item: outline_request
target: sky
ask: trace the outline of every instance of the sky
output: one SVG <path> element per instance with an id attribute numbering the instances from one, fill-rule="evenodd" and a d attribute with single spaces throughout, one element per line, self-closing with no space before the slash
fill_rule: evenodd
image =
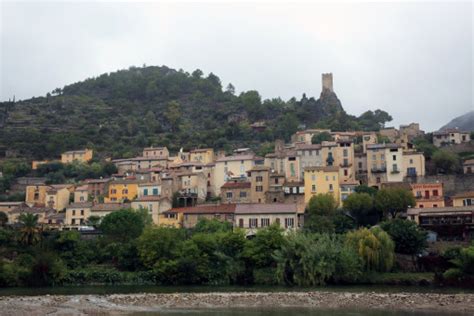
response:
<path id="1" fill-rule="evenodd" d="M 300 99 L 303 93 L 317 98 L 321 91 L 321 73 L 332 72 L 334 79 L 334 89 L 347 112 L 354 115 L 379 108 L 388 111 L 395 119 L 387 125 L 396 126 L 418 121 L 425 131 L 436 130 L 453 118 L 474 109 L 473 66 L 473 20 L 474 6 L 472 2 L 383 1 L 373 2 L 345 1 L 319 2 L 249 1 L 128 2 L 92 1 L 1 1 L 0 101 L 5 101 L 15 96 L 17 100 L 43 95 L 58 87 L 134 65 L 163 65 L 191 72 L 199 67 L 205 74 L 212 72 L 221 78 L 224 88 L 230 81 L 238 91 L 257 90 L 265 98 Z"/>

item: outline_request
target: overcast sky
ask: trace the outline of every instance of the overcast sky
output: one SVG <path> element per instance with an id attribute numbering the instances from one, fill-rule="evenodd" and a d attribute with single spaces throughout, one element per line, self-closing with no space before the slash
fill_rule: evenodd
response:
<path id="1" fill-rule="evenodd" d="M 6 2 L 1 0 L 1 83 L 0 100 L 7 100 L 15 95 L 18 100 L 43 95 L 57 87 L 133 65 L 163 65 L 191 72 L 196 68 L 219 75 L 225 87 L 230 81 L 239 91 L 255 89 L 265 98 L 280 97 L 286 100 L 294 96 L 299 99 L 303 93 L 318 97 L 321 90 L 321 72 L 333 72 L 335 90 L 347 113 L 358 115 L 366 110 L 380 108 L 389 112 L 395 119 L 390 125 L 397 125 L 417 121 L 428 131 L 436 129 L 453 118 L 474 109 L 473 76 L 473 5 L 471 1 L 438 3 L 414 2 L 363 3 L 352 1 L 333 3 L 276 3 L 261 2 L 233 3 L 165 3 L 55 2 Z"/>

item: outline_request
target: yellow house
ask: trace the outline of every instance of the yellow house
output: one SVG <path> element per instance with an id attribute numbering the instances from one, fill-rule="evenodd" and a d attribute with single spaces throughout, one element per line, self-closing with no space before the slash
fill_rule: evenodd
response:
<path id="1" fill-rule="evenodd" d="M 93 155 L 93 151 L 90 149 L 86 149 L 82 150 L 68 151 L 61 154 L 61 162 L 64 163 L 71 163 L 75 161 L 77 161 L 85 163 L 91 160 L 92 160 Z"/>
<path id="2" fill-rule="evenodd" d="M 124 202 L 125 200 L 132 201 L 137 197 L 138 193 L 138 182 L 135 180 L 118 180 L 109 183 L 108 192 L 108 196 L 104 200 L 105 203 L 111 203 Z"/>
<path id="3" fill-rule="evenodd" d="M 212 163 L 215 161 L 215 157 L 214 150 L 211 148 L 206 148 L 202 149 L 195 149 L 190 151 L 190 161 L 193 162 L 200 162 L 204 164 Z"/>
<path id="4" fill-rule="evenodd" d="M 465 206 L 470 206 L 474 205 L 474 191 L 470 191 L 472 192 L 467 192 L 459 193 L 452 197 L 454 207 Z"/>
<path id="5" fill-rule="evenodd" d="M 304 175 L 304 181 L 305 189 L 304 187 L 305 197 L 305 205 L 314 196 L 318 194 L 324 194 L 328 193 L 333 194 L 334 198 L 339 205 L 340 201 L 339 173 L 339 168 L 334 166 L 330 166 L 326 167 L 309 167 L 305 168 Z"/>
<path id="6" fill-rule="evenodd" d="M 70 196 L 72 185 L 38 185 L 36 186 L 27 186 L 26 191 L 25 203 L 31 207 L 34 206 L 44 206 L 55 209 L 57 211 L 63 210 L 69 203 Z"/>
<path id="7" fill-rule="evenodd" d="M 170 226 L 174 227 L 179 228 L 183 227 L 183 218 L 184 220 L 183 212 L 177 211 L 176 209 L 172 209 L 170 210 L 159 214 L 159 225 L 162 226 Z"/>

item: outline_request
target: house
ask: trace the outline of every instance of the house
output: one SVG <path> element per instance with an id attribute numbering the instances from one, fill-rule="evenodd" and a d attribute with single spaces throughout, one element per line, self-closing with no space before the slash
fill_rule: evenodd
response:
<path id="1" fill-rule="evenodd" d="M 18 223 L 19 218 L 21 214 L 32 214 L 38 216 L 38 224 L 48 224 L 47 215 L 56 214 L 56 210 L 48 207 L 40 206 L 35 206 L 31 207 L 27 205 L 21 205 L 11 210 L 8 214 L 8 223 Z M 53 224 L 53 221 L 50 222 Z"/>
<path id="2" fill-rule="evenodd" d="M 355 179 L 362 182 L 363 183 L 367 184 L 368 182 L 367 158 L 367 153 L 355 153 L 354 157 L 355 165 Z"/>
<path id="3" fill-rule="evenodd" d="M 251 169 L 255 164 L 255 160 L 256 158 L 254 154 L 239 154 L 237 155 L 228 156 L 222 157 L 217 159 L 215 163 L 214 174 L 214 191 L 217 196 L 221 195 L 220 194 L 220 188 L 231 178 L 237 177 L 246 178 L 247 176 L 247 171 Z"/>
<path id="4" fill-rule="evenodd" d="M 230 180 L 225 183 L 221 188 L 221 199 L 222 203 L 232 204 L 241 203 L 251 203 L 251 183 L 248 181 L 239 179 L 237 180 Z"/>
<path id="5" fill-rule="evenodd" d="M 446 241 L 460 240 L 469 241 L 473 239 L 474 235 L 474 205 L 468 206 L 443 207 L 429 208 L 408 208 L 407 213 L 408 219 L 416 222 L 421 227 L 427 230 L 436 232 L 439 240 L 448 240 Z"/>
<path id="6" fill-rule="evenodd" d="M 20 207 L 24 206 L 23 207 L 27 206 L 25 202 L 17 202 L 10 201 L 8 202 L 0 202 L 0 212 L 6 213 L 5 214 L 8 216 L 11 211 L 16 208 Z"/>
<path id="7" fill-rule="evenodd" d="M 135 179 L 124 179 L 122 180 L 117 180 L 109 182 L 108 191 L 108 196 L 104 200 L 105 203 L 117 203 L 134 200 L 138 195 L 138 185 L 139 181 Z"/>
<path id="8" fill-rule="evenodd" d="M 68 205 L 70 197 L 71 191 L 74 187 L 71 185 L 33 185 L 26 187 L 25 202 L 29 207 L 35 206 L 39 206 L 53 208 L 59 211 L 64 209 Z"/>
<path id="9" fill-rule="evenodd" d="M 132 201 L 131 205 L 132 209 L 138 210 L 139 209 L 147 209 L 152 218 L 153 224 L 160 225 L 159 219 L 161 214 L 171 209 L 172 205 L 171 201 L 169 198 L 156 195 L 143 195 Z"/>
<path id="10" fill-rule="evenodd" d="M 306 206 L 305 199 L 305 185 L 304 181 L 296 182 L 290 182 L 286 181 L 283 183 L 284 201 L 285 204 L 296 204 L 297 206 L 298 212 L 304 212 L 305 206 Z"/>
<path id="11" fill-rule="evenodd" d="M 196 205 L 196 203 L 205 201 L 207 196 L 207 179 L 206 175 L 202 172 L 183 172 L 181 173 L 177 173 L 177 179 L 179 186 L 179 197 L 178 197 L 180 205 L 187 206 Z"/>
<path id="12" fill-rule="evenodd" d="M 469 191 L 471 192 L 464 192 L 458 193 L 452 197 L 452 203 L 454 207 L 467 206 L 473 206 L 474 204 L 474 191 Z"/>
<path id="13" fill-rule="evenodd" d="M 168 151 L 167 147 L 155 147 L 151 146 L 153 147 L 144 148 L 143 151 L 143 157 L 146 158 L 157 158 L 163 160 L 167 160 L 169 157 L 169 149 Z"/>
<path id="14" fill-rule="evenodd" d="M 75 161 L 86 163 L 93 159 L 93 151 L 90 149 L 82 149 L 84 150 L 80 150 L 68 151 L 61 154 L 61 160 L 62 164 L 71 163 Z"/>
<path id="15" fill-rule="evenodd" d="M 335 200 L 339 205 L 340 201 L 339 173 L 339 167 L 335 166 L 329 166 L 327 167 L 309 167 L 305 168 L 304 179 L 305 204 L 307 204 L 312 197 L 318 194 L 324 194 L 328 193 L 332 194 Z"/>
<path id="16" fill-rule="evenodd" d="M 464 174 L 474 174 L 474 159 L 468 159 L 463 162 L 463 170 Z"/>
<path id="17" fill-rule="evenodd" d="M 77 187 L 76 187 L 74 191 L 74 202 L 76 203 L 87 202 L 89 199 L 89 190 L 88 185 L 82 185 Z"/>
<path id="18" fill-rule="evenodd" d="M 456 128 L 448 129 L 438 131 L 433 133 L 433 143 L 436 147 L 440 147 L 453 144 L 458 144 L 470 142 L 470 132 L 465 131 L 461 131 Z"/>
<path id="19" fill-rule="evenodd" d="M 402 167 L 403 173 L 403 177 L 423 177 L 425 174 L 425 158 L 423 153 L 414 151 L 403 151 L 402 158 L 403 158 Z"/>
<path id="20" fill-rule="evenodd" d="M 108 185 L 111 180 L 112 182 L 112 179 L 108 178 L 103 179 L 103 178 L 99 179 L 86 179 L 84 182 L 85 185 L 87 185 L 89 197 L 90 196 L 95 198 L 102 197 L 108 194 Z"/>
<path id="21" fill-rule="evenodd" d="M 65 225 L 70 225 L 74 226 L 78 225 L 80 226 L 86 224 L 88 219 L 91 215 L 91 211 L 93 204 L 92 202 L 86 202 L 78 202 L 72 203 L 66 207 L 65 218 Z"/>
<path id="22" fill-rule="evenodd" d="M 382 144 L 367 145 L 367 158 L 368 186 L 380 186 L 381 183 L 386 182 L 403 182 L 403 152 L 400 145 L 387 143 Z"/>
<path id="23" fill-rule="evenodd" d="M 326 132 L 326 133 L 330 133 L 332 131 L 329 129 L 306 129 L 308 130 L 298 131 L 293 135 L 292 134 L 291 140 L 293 144 L 298 143 L 312 144 L 312 139 L 314 135 Z"/>
<path id="24" fill-rule="evenodd" d="M 256 204 L 237 204 L 235 208 L 234 227 L 237 228 L 245 229 L 247 235 L 254 235 L 258 229 L 267 227 L 273 224 L 278 225 L 286 230 L 295 230 L 298 226 L 298 217 L 296 204 L 279 204 L 275 203 L 271 204 L 258 203 Z"/>
<path id="25" fill-rule="evenodd" d="M 308 144 L 305 143 L 301 144 L 296 144 L 295 147 L 296 152 L 299 157 L 300 165 L 300 172 L 302 173 L 301 180 L 304 178 L 304 168 L 309 167 L 324 166 L 326 165 L 322 157 L 322 148 L 321 144 Z"/>
<path id="26" fill-rule="evenodd" d="M 377 144 L 377 134 L 374 132 L 370 132 L 372 133 L 364 133 L 362 136 L 362 143 L 363 153 L 365 154 L 367 150 L 367 146 L 370 145 Z"/>
<path id="27" fill-rule="evenodd" d="M 91 208 L 90 216 L 96 216 L 101 218 L 115 211 L 121 210 L 124 209 L 130 209 L 132 204 L 128 203 L 100 203 L 98 204 L 93 204 Z"/>
<path id="28" fill-rule="evenodd" d="M 265 203 L 266 199 L 266 195 L 269 189 L 269 177 L 271 170 L 269 167 L 263 166 L 255 166 L 247 172 L 250 182 L 251 186 L 250 195 L 250 199 L 251 203 Z"/>
<path id="29" fill-rule="evenodd" d="M 284 175 L 287 180 L 297 182 L 302 180 L 302 173 L 301 168 L 300 157 L 297 150 L 285 148 L 269 154 L 265 155 L 264 165 L 281 174 Z"/>
<path id="30" fill-rule="evenodd" d="M 213 149 L 211 148 L 205 148 L 201 149 L 195 149 L 190 151 L 190 156 L 189 158 L 190 162 L 199 162 L 204 164 L 213 163 L 214 163 L 215 159 L 215 154 Z"/>
<path id="31" fill-rule="evenodd" d="M 183 220 L 184 216 L 182 212 L 179 212 L 176 208 L 168 211 L 162 212 L 164 213 L 159 214 L 159 221 L 158 221 L 160 226 L 168 226 L 178 228 L 182 228 L 183 226 Z"/>
<path id="32" fill-rule="evenodd" d="M 174 208 L 170 210 L 171 213 L 182 214 L 181 218 L 182 221 L 179 227 L 188 228 L 194 228 L 200 219 L 207 219 L 211 220 L 214 219 L 225 222 L 233 223 L 234 218 L 234 214 L 236 206 L 235 204 L 224 204 L 216 205 L 213 204 L 209 205 L 201 205 L 192 207 Z"/>
<path id="33" fill-rule="evenodd" d="M 343 201 L 348 198 L 347 197 L 355 192 L 355 188 L 360 185 L 360 182 L 356 180 L 340 180 L 339 186 L 340 190 L 340 198 L 339 200 L 342 206 Z"/>
<path id="34" fill-rule="evenodd" d="M 443 192 L 443 183 L 411 183 L 411 189 L 413 194 L 416 200 L 416 205 L 412 207 L 419 208 L 430 208 L 445 207 L 444 197 Z"/>

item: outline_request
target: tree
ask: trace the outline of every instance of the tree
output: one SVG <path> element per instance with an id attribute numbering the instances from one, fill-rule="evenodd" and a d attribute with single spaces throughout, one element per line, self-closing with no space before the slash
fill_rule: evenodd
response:
<path id="1" fill-rule="evenodd" d="M 87 219 L 86 224 L 89 226 L 93 226 L 94 228 L 98 228 L 100 224 L 101 220 L 101 217 L 94 215 L 92 215 Z"/>
<path id="2" fill-rule="evenodd" d="M 100 228 L 104 234 L 104 236 L 111 240 L 116 241 L 123 242 L 127 242 L 138 237 L 142 232 L 145 226 L 145 221 L 142 215 L 139 213 L 129 209 L 121 209 L 123 210 L 116 211 L 109 214 L 104 217 L 100 225 Z"/>
<path id="3" fill-rule="evenodd" d="M 366 186 L 368 185 L 360 185 L 356 187 L 354 191 L 357 193 L 366 193 L 373 197 L 374 196 L 375 196 L 378 190 L 377 189 L 377 188 Z"/>
<path id="4" fill-rule="evenodd" d="M 226 92 L 232 95 L 236 94 L 235 93 L 235 87 L 230 83 L 229 83 L 226 88 Z"/>
<path id="5" fill-rule="evenodd" d="M 332 141 L 332 137 L 330 133 L 326 132 L 321 132 L 323 133 L 318 133 L 313 136 L 311 142 L 312 140 L 312 144 L 320 144 L 324 141 Z"/>
<path id="6" fill-rule="evenodd" d="M 356 251 L 362 259 L 364 263 L 364 267 L 366 271 L 371 271 L 386 272 L 391 270 L 394 262 L 394 244 L 389 235 L 381 229 L 377 227 L 370 228 L 372 229 L 362 228 L 356 231 L 353 231 L 346 234 L 346 244 Z"/>
<path id="7" fill-rule="evenodd" d="M 180 244 L 184 241 L 185 235 L 183 230 L 171 227 L 165 227 L 162 226 L 158 227 L 149 227 L 145 229 L 143 233 L 138 239 L 138 245 L 137 243 L 138 253 L 140 258 L 145 267 L 152 269 L 160 265 L 163 261 L 175 258 L 177 251 L 179 251 Z"/>
<path id="8" fill-rule="evenodd" d="M 465 279 L 471 279 L 471 282 L 474 277 L 474 245 L 464 248 L 460 249 L 458 252 L 450 262 L 455 266 L 447 270 L 443 275 L 446 279 L 459 282 Z"/>
<path id="9" fill-rule="evenodd" d="M 164 116 L 167 120 L 169 123 L 172 132 L 176 132 L 179 128 L 179 124 L 181 120 L 182 113 L 181 112 L 181 107 L 179 103 L 175 101 L 172 101 L 168 103 L 167 108 L 164 114 Z"/>
<path id="10" fill-rule="evenodd" d="M 438 150 L 433 154 L 432 159 L 438 171 L 447 174 L 455 173 L 459 168 L 460 166 L 460 160 L 458 155 L 454 153 L 449 152 L 445 150 Z"/>
<path id="11" fill-rule="evenodd" d="M 0 227 L 2 227 L 6 225 L 8 221 L 8 217 L 6 213 L 2 212 L 0 212 Z"/>
<path id="12" fill-rule="evenodd" d="M 353 193 L 346 198 L 343 203 L 345 209 L 348 210 L 353 217 L 356 218 L 358 225 L 363 225 L 369 222 L 369 217 L 374 215 L 373 209 L 374 211 L 373 203 L 374 205 L 373 197 L 367 193 Z"/>
<path id="13" fill-rule="evenodd" d="M 19 222 L 21 226 L 20 231 L 20 241 L 27 245 L 31 245 L 35 243 L 39 240 L 38 215 L 29 213 L 28 213 L 22 213 L 19 217 Z"/>
<path id="14" fill-rule="evenodd" d="M 334 226 L 333 219 L 337 207 L 337 203 L 332 195 L 328 193 L 329 194 L 319 194 L 313 197 L 309 200 L 308 205 L 306 211 L 306 217 L 304 223 L 305 230 L 312 232 L 323 233 L 333 233 L 335 228 Z"/>
<path id="15" fill-rule="evenodd" d="M 389 215 L 394 219 L 399 214 L 406 211 L 408 207 L 412 207 L 416 205 L 416 202 L 412 192 L 402 188 L 388 188 L 386 189 L 382 189 L 378 191 L 375 197 L 374 203 L 377 210 L 386 217 Z"/>
<path id="16" fill-rule="evenodd" d="M 193 230 L 195 234 L 196 233 L 212 233 L 223 232 L 232 231 L 232 223 L 225 221 L 220 221 L 216 219 L 211 219 L 201 218 L 203 219 L 199 219 Z"/>
<path id="17" fill-rule="evenodd" d="M 418 225 L 414 222 L 403 219 L 397 218 L 396 219 L 384 222 L 380 225 L 383 230 L 387 232 L 395 243 L 395 251 L 398 253 L 413 255 L 419 254 L 422 251 L 427 247 L 427 232 L 418 227 Z"/>

